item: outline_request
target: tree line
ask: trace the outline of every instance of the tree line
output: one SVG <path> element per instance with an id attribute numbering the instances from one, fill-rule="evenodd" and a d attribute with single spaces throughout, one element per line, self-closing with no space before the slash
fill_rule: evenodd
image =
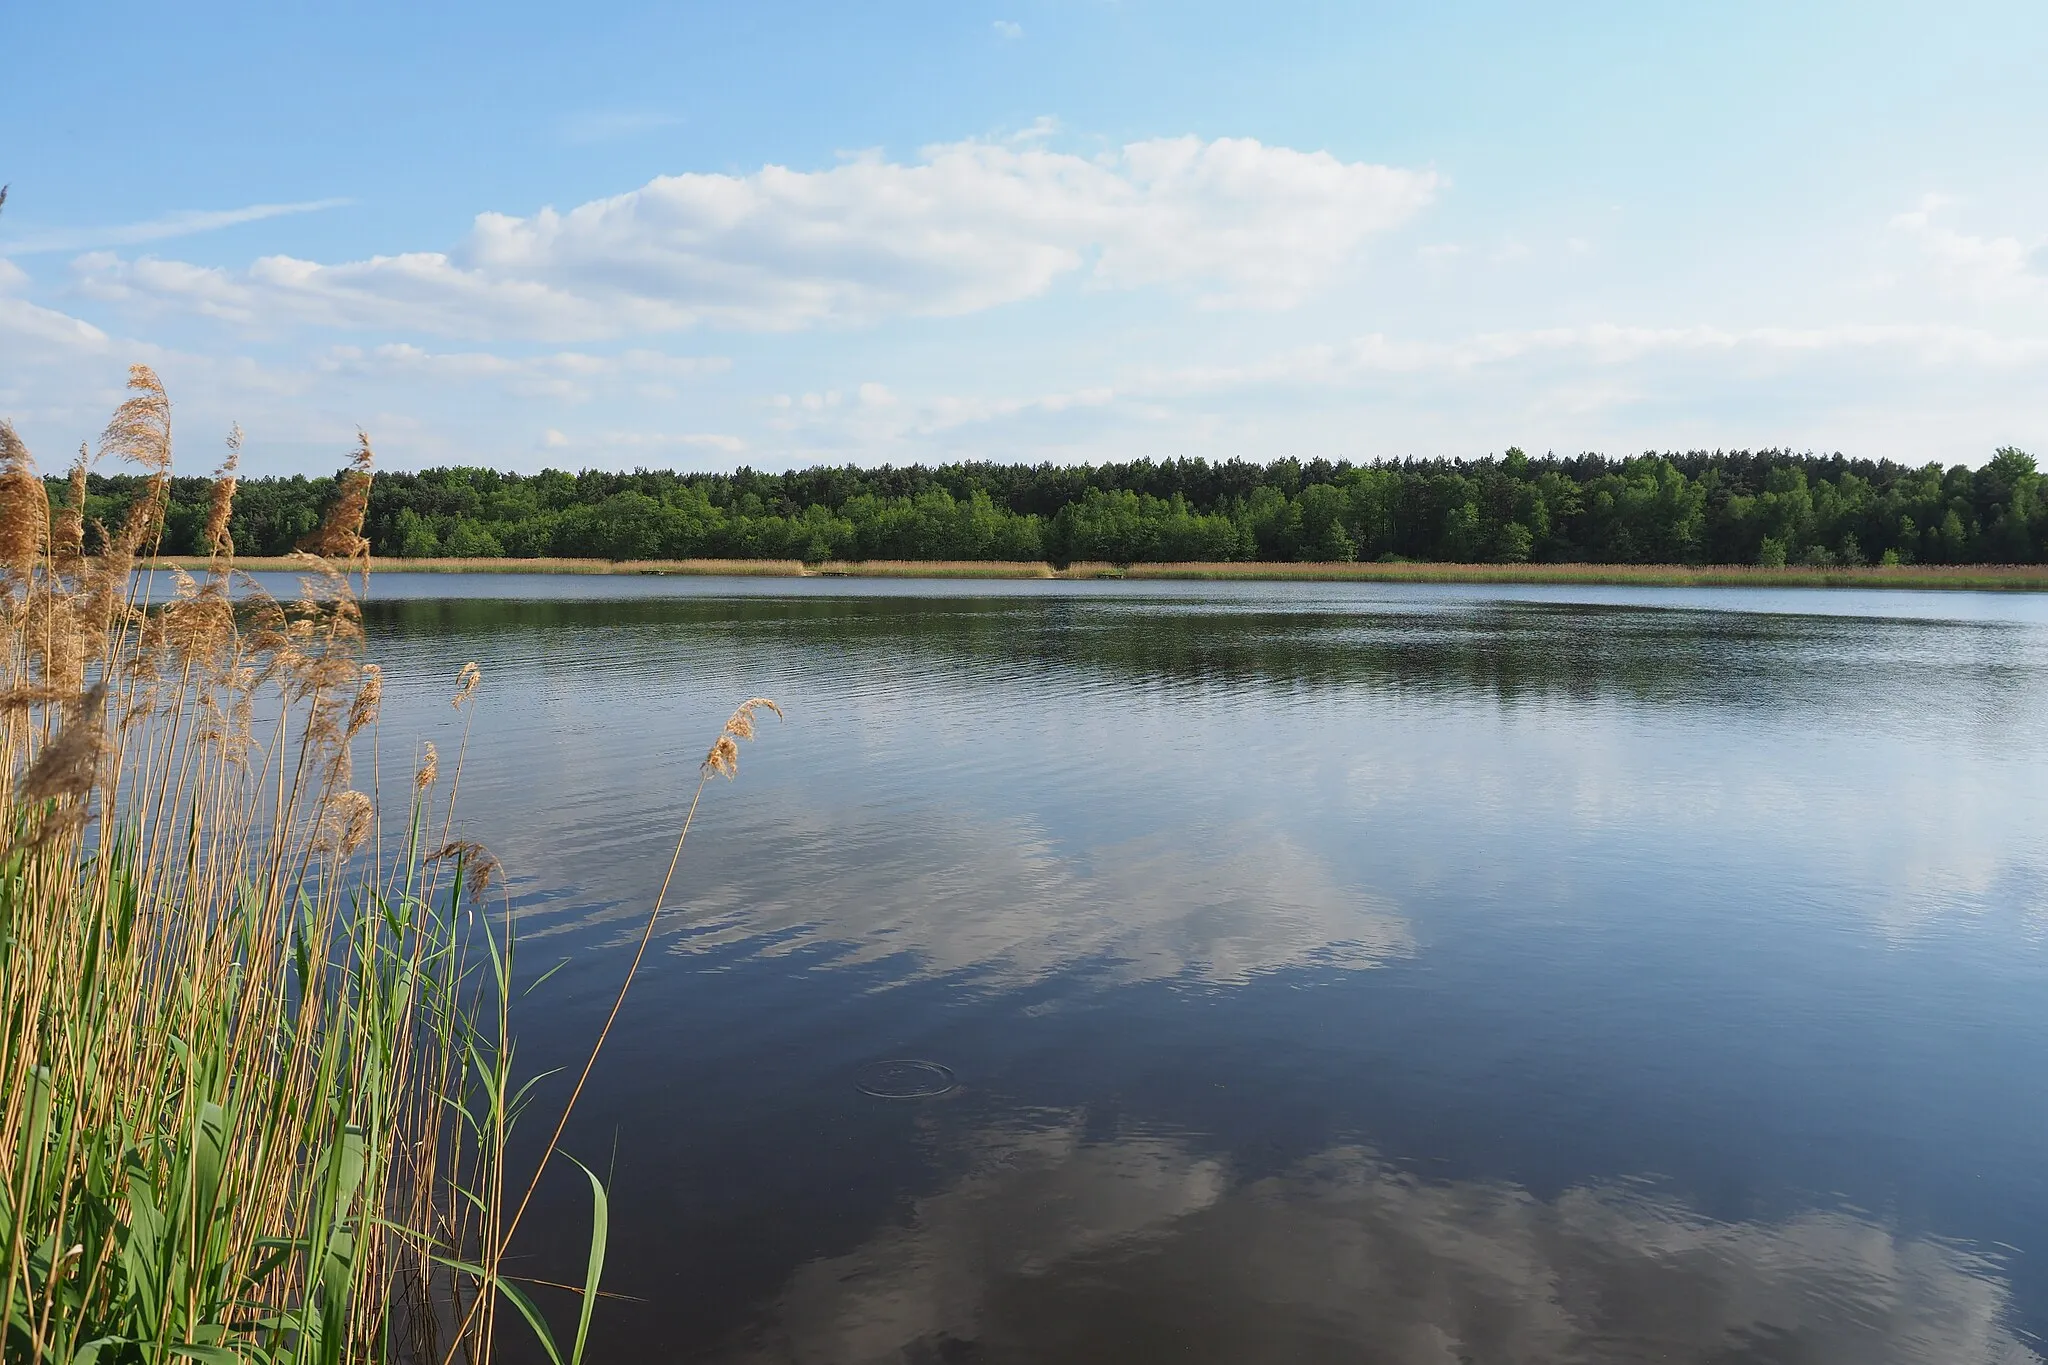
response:
<path id="1" fill-rule="evenodd" d="M 1175 459 L 1083 466 L 993 464 L 686 473 L 659 471 L 508 474 L 473 466 L 376 475 L 363 528 L 375 555 L 413 557 L 740 558 L 1158 562 L 1381 560 L 1715 564 L 2018 563 L 2048 560 L 2048 499 L 2031 455 L 2008 446 L 1979 468 L 1904 465 L 1773 450 L 1531 458 L 1516 448 L 1497 458 L 1373 463 Z M 244 478 L 237 489 L 230 531 L 240 554 L 285 554 L 316 530 L 339 478 Z M 201 553 L 210 481 L 182 477 L 171 482 L 164 552 Z M 88 481 L 85 516 L 112 525 L 141 486 L 138 476 L 94 474 Z"/>

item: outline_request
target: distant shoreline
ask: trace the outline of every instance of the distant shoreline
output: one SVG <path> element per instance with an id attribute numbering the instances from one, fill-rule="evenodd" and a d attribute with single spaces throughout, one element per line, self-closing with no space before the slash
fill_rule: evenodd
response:
<path id="1" fill-rule="evenodd" d="M 1915 565 L 1888 567 L 1768 568 L 1741 565 L 1495 564 L 1404 562 L 1332 563 L 1143 563 L 1124 566 L 1080 562 L 1058 571 L 1047 564 L 992 561 L 877 561 L 804 564 L 795 560 L 712 559 L 623 561 L 572 558 L 412 559 L 382 557 L 371 560 L 372 573 L 517 573 L 664 576 L 863 577 L 882 578 L 1379 582 L 1752 587 L 1826 587 L 1957 590 L 2048 591 L 2048 565 Z M 237 568 L 253 572 L 293 572 L 301 566 L 289 558 L 247 557 L 236 561 Z M 190 569 L 205 568 L 205 559 L 167 555 L 153 563 Z"/>

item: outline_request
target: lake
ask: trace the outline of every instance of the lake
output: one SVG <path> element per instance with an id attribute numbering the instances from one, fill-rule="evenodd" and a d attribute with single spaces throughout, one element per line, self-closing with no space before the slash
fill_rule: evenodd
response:
<path id="1" fill-rule="evenodd" d="M 666 915 L 567 1143 L 613 1190 L 610 1259 L 593 1358 L 733 1362 L 1927 1362 L 2032 1361 L 2048 1321 L 2048 799 L 2048 597 L 1963 594 L 1373 585 L 386 576 L 374 580 L 365 618 L 388 679 L 382 733 L 387 783 L 417 734 L 437 741 L 447 773 L 463 719 L 446 702 L 465 660 L 485 671 L 460 785 L 461 824 L 506 865 L 526 979 L 566 962 L 520 1008 L 522 1069 L 577 1065 L 618 986 L 709 744 L 735 701 L 763 693 L 787 710 L 707 793 Z M 570 1167 L 547 1183 L 517 1273 L 580 1282 L 588 1189 Z M 867 1094 L 904 1081 L 946 1093 L 908 1099 Z M 570 1296 L 533 1290 L 568 1319 Z"/>

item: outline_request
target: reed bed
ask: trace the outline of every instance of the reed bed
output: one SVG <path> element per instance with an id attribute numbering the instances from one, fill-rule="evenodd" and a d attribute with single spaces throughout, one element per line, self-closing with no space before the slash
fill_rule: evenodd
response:
<path id="1" fill-rule="evenodd" d="M 1045 562 L 872 560 L 807 564 L 794 560 L 742 560 L 722 559 L 619 561 L 577 558 L 405 559 L 377 557 L 368 562 L 379 572 L 803 577 L 807 576 L 960 579 L 1113 579 L 1409 582 L 1511 584 L 1569 583 L 1611 585 L 1765 587 L 1841 587 L 1931 590 L 2048 591 L 2048 565 L 1917 565 L 1845 567 L 1765 567 L 1740 565 L 1518 564 L 1418 562 L 1206 562 L 1114 564 L 1082 561 L 1057 569 Z M 295 563 L 288 559 L 247 559 L 241 566 L 250 571 L 290 571 Z M 207 562 L 186 557 L 160 560 L 164 566 L 199 570 Z"/>
<path id="2" fill-rule="evenodd" d="M 801 576 L 810 571 L 801 561 L 724 559 L 620 561 L 600 559 L 552 557 L 520 558 L 420 558 L 368 557 L 366 564 L 374 573 L 433 573 L 466 574 L 511 573 L 600 575 Z M 245 557 L 237 563 L 244 572 L 295 572 L 297 561 L 288 557 Z M 188 556 L 163 556 L 151 562 L 158 567 L 190 571 L 203 568 L 208 561 Z"/>
<path id="3" fill-rule="evenodd" d="M 0 784 L 9 821 L 0 838 L 0 1351 L 6 1363 L 258 1362 L 481 1361 L 492 1359 L 501 1308 L 515 1308 L 552 1360 L 581 1360 L 603 1264 L 607 1194 L 593 1175 L 591 1251 L 572 1342 L 559 1346 L 529 1296 L 500 1267 L 542 1172 L 558 1154 L 574 1096 L 559 1111 L 539 1166 L 520 1182 L 506 1168 L 509 1133 L 536 1093 L 514 1081 L 509 1023 L 513 975 L 509 906 L 489 900 L 498 872 L 487 850 L 451 835 L 462 758 L 421 746 L 381 800 L 375 742 L 383 678 L 364 653 L 357 589 L 371 573 L 361 529 L 374 457 L 362 438 L 324 521 L 289 564 L 301 577 L 297 597 L 279 601 L 246 576 L 228 534 L 241 436 L 232 433 L 206 524 L 207 562 L 137 574 L 161 533 L 172 454 L 170 402 L 153 373 L 138 366 L 94 457 L 81 449 L 67 505 L 53 509 L 23 444 L 0 422 Z M 80 491 L 93 458 L 125 461 L 147 476 L 119 527 L 86 526 Z M 701 766 L 698 785 L 732 770 L 758 701 L 737 712 Z M 451 681 L 453 703 L 467 714 L 482 678 L 474 663 Z M 574 1093 L 597 1063 L 601 1033 Z"/>
<path id="4" fill-rule="evenodd" d="M 2048 565 L 1929 565 L 1834 567 L 1715 565 L 1700 566 L 1567 563 L 1552 564 L 1372 563 L 1227 563 L 1135 564 L 1121 568 L 1073 565 L 1068 576 L 1111 576 L 1152 579 L 1234 579 L 1513 584 L 1547 583 L 1658 586 L 1798 587 L 2048 591 Z"/>

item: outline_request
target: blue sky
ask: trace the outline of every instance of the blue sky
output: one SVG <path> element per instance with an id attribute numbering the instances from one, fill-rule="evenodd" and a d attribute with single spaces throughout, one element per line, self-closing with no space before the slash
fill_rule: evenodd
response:
<path id="1" fill-rule="evenodd" d="M 250 472 L 332 469 L 361 425 L 387 465 L 768 467 L 849 461 L 1352 457 L 1782 445 L 1898 459 L 1979 462 L 1998 444 L 2048 445 L 2048 5 L 2004 0 L 1940 4 L 1158 4 L 1142 1 L 673 5 L 0 6 L 0 179 L 14 186 L 0 223 L 0 408 L 52 468 L 103 422 L 131 360 L 156 365 L 178 404 L 184 467 L 204 470 L 231 420 L 247 427 Z"/>

